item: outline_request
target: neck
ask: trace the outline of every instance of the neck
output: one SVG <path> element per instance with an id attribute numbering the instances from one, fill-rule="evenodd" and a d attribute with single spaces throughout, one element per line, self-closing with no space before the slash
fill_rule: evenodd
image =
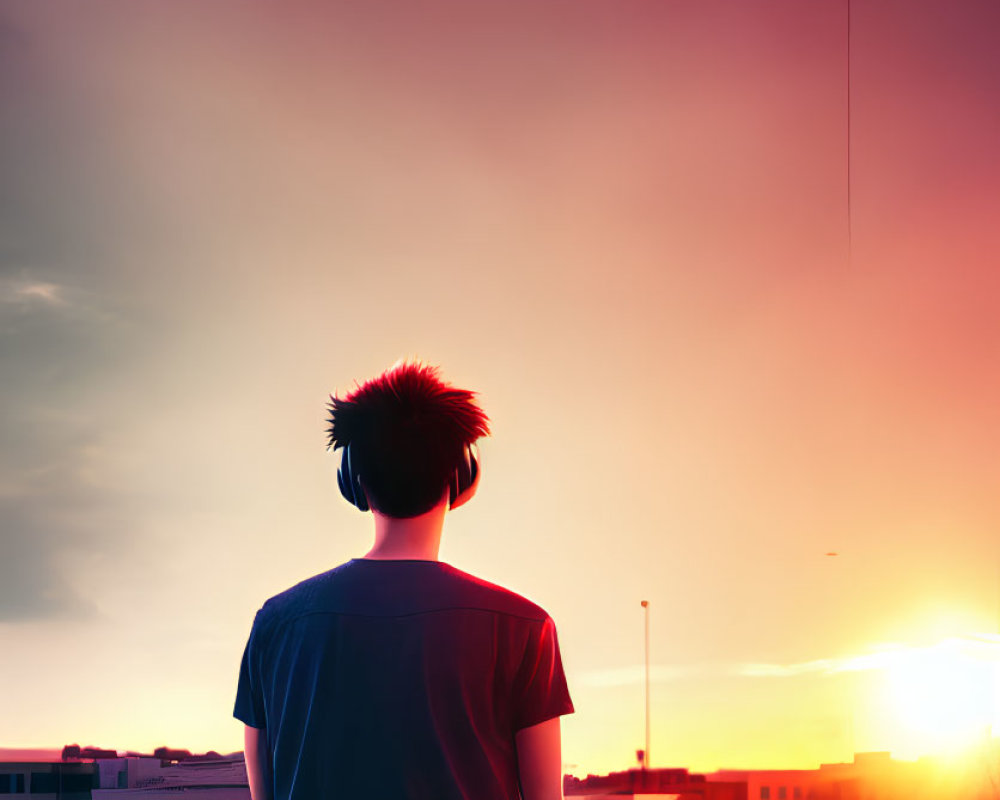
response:
<path id="1" fill-rule="evenodd" d="M 437 561 L 444 518 L 448 505 L 446 500 L 427 512 L 416 517 L 402 518 L 389 517 L 373 509 L 375 524 L 375 543 L 364 558 L 380 560 L 393 560 L 404 559 Z"/>

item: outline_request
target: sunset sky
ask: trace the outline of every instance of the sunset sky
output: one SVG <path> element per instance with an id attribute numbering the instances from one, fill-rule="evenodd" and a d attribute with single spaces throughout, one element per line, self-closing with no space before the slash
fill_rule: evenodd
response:
<path id="1" fill-rule="evenodd" d="M 260 3 L 102 0 L 72 3 L 0 1 L 0 747 L 242 749 L 242 725 L 231 717 L 239 662 L 255 611 L 272 594 L 368 550 L 372 521 L 340 499 L 324 435 L 327 398 L 409 356 L 437 364 L 455 385 L 478 390 L 494 432 L 483 444 L 480 494 L 446 522 L 442 560 L 534 599 L 555 618 L 576 713 L 563 721 L 565 769 L 578 775 L 631 767 L 644 737 L 642 599 L 650 601 L 653 766 L 810 768 L 872 749 L 907 757 L 954 748 L 1000 720 L 1000 6 L 993 0 L 855 0 L 851 11 L 849 152 L 847 2 L 711 0 Z"/>

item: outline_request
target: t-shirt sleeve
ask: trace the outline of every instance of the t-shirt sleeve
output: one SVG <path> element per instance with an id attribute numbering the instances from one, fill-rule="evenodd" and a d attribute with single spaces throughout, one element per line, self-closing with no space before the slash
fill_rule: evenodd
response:
<path id="1" fill-rule="evenodd" d="M 555 626 L 551 618 L 547 617 L 543 622 L 533 624 L 521 663 L 515 677 L 513 726 L 516 731 L 574 711 L 564 674 Z"/>
<path id="2" fill-rule="evenodd" d="M 261 677 L 259 673 L 260 655 L 257 651 L 259 646 L 258 625 L 261 613 L 257 613 L 243 654 L 239 674 L 235 705 L 233 715 L 247 725 L 256 728 L 266 728 L 266 722 Z"/>

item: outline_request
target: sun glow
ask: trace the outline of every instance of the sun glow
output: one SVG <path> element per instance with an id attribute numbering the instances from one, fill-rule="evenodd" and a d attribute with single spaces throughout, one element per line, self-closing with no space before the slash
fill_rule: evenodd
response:
<path id="1" fill-rule="evenodd" d="M 959 754 L 990 734 L 1000 733 L 1000 635 L 973 635 L 949 638 L 933 645 L 921 647 L 899 647 L 883 652 L 883 682 L 881 696 L 884 716 L 879 725 L 895 756 L 907 757 L 934 754 Z"/>

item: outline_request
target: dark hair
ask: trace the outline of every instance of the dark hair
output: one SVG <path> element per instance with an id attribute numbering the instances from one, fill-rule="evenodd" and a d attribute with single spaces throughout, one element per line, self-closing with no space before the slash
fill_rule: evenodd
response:
<path id="1" fill-rule="evenodd" d="M 328 447 L 334 449 L 350 445 L 352 470 L 358 475 L 371 507 L 391 517 L 406 518 L 425 513 L 440 501 L 451 477 L 463 456 L 463 449 L 489 432 L 488 418 L 474 400 L 475 392 L 454 388 L 440 379 L 438 368 L 415 362 L 401 362 L 379 376 L 359 385 L 343 399 L 330 395 Z"/>

